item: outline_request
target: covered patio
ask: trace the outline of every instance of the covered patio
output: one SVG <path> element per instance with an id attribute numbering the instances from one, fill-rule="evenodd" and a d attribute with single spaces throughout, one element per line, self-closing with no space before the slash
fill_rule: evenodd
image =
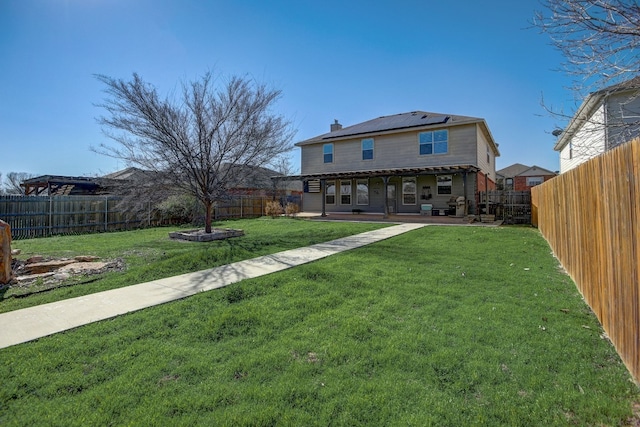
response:
<path id="1" fill-rule="evenodd" d="M 421 203 L 431 203 L 431 187 L 427 198 L 418 199 L 418 192 L 417 187 L 419 180 L 429 176 L 435 183 L 440 176 L 455 176 L 457 192 L 444 195 L 438 191 L 432 201 L 442 204 L 447 204 L 446 200 L 457 195 L 465 198 L 463 213 L 456 218 L 445 217 L 432 217 L 433 222 L 455 220 L 461 221 L 465 216 L 478 211 L 475 205 L 476 180 L 481 169 L 472 165 L 451 165 L 449 166 L 436 166 L 413 168 L 401 168 L 339 172 L 329 172 L 305 174 L 276 178 L 282 180 L 298 180 L 304 182 L 305 192 L 303 197 L 315 197 L 316 202 L 312 211 L 319 211 L 322 217 L 348 214 L 347 210 L 369 216 L 372 221 L 378 216 L 385 220 L 391 219 L 391 216 L 400 216 L 404 222 L 410 216 L 420 216 Z M 347 205 L 335 206 L 331 210 L 327 209 L 327 194 L 328 182 L 333 185 L 332 191 L 335 191 L 336 184 L 345 181 L 354 181 L 357 188 L 359 180 L 366 180 L 370 183 L 375 180 L 382 188 L 374 194 L 380 194 L 380 204 L 371 203 L 365 206 L 351 203 Z M 412 212 L 401 212 L 394 208 L 395 201 L 390 199 L 390 193 L 389 188 L 401 185 L 404 179 L 415 178 L 415 198 L 411 203 L 412 209 L 403 202 L 403 208 L 413 210 Z M 303 210 L 309 209 L 303 205 Z"/>
<path id="2" fill-rule="evenodd" d="M 465 217 L 443 216 L 431 216 L 416 214 L 390 214 L 386 217 L 381 213 L 364 213 L 360 214 L 340 213 L 327 213 L 323 216 L 321 212 L 301 212 L 295 216 L 305 219 L 319 221 L 348 221 L 371 222 L 404 223 L 418 223 L 440 225 L 483 225 L 487 226 L 492 225 L 500 225 L 504 222 L 500 220 L 492 221 L 479 222 L 478 217 L 471 215 Z"/>

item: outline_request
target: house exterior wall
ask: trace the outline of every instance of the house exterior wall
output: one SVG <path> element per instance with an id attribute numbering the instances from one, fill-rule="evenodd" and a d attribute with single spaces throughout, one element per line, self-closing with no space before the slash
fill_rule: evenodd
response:
<path id="1" fill-rule="evenodd" d="M 476 164 L 488 177 L 494 184 L 497 180 L 495 166 L 496 165 L 495 158 L 495 154 L 491 148 L 487 139 L 478 126 L 476 132 L 477 142 Z"/>
<path id="2" fill-rule="evenodd" d="M 628 93 L 619 93 L 612 95 L 607 99 L 606 104 L 607 129 L 606 134 L 607 143 L 605 148 L 608 150 L 616 146 L 634 139 L 640 135 L 640 96 L 632 94 Z"/>
<path id="3" fill-rule="evenodd" d="M 476 185 L 477 191 L 488 191 L 496 189 L 496 182 L 494 181 L 487 175 L 482 172 L 478 172 L 476 179 Z"/>
<path id="4" fill-rule="evenodd" d="M 534 175 L 530 176 L 516 176 L 514 179 L 514 191 L 530 191 L 534 185 L 529 185 L 528 178 L 541 178 L 543 183 L 555 177 L 555 175 Z"/>
<path id="5" fill-rule="evenodd" d="M 605 150 L 605 109 L 604 104 L 601 104 L 594 113 L 579 129 L 566 145 L 560 152 L 560 172 L 563 173 L 574 168 L 580 164 L 604 152 Z"/>
<path id="6" fill-rule="evenodd" d="M 333 163 L 323 163 L 323 145 L 332 141 L 306 145 L 301 146 L 301 173 L 306 174 L 349 171 L 371 170 L 465 164 L 471 164 L 476 165 L 478 156 L 477 123 L 446 128 L 434 128 L 427 131 L 448 129 L 448 153 L 439 155 L 419 155 L 419 131 L 413 131 L 374 136 L 374 158 L 370 160 L 362 160 L 361 144 L 362 138 L 356 137 L 346 140 L 333 141 Z"/>
<path id="7" fill-rule="evenodd" d="M 547 170 L 534 166 L 514 177 L 514 191 L 530 191 L 532 187 L 533 187 L 549 180 L 555 177 L 556 175 L 551 173 Z"/>
<path id="8" fill-rule="evenodd" d="M 437 175 L 422 175 L 416 177 L 416 188 L 415 201 L 411 203 L 404 203 L 402 189 L 403 177 L 398 176 L 390 177 L 388 185 L 395 188 L 395 201 L 390 199 L 390 213 L 415 213 L 420 212 L 421 204 L 432 204 L 434 209 L 444 210 L 448 208 L 450 200 L 464 195 L 464 186 L 463 173 L 451 174 L 452 179 L 451 194 L 438 194 Z M 369 204 L 358 204 L 356 191 L 358 179 L 340 180 L 327 180 L 327 183 L 336 183 L 335 203 L 325 205 L 326 212 L 332 213 L 349 213 L 354 209 L 358 209 L 364 212 L 384 212 L 385 190 L 383 178 L 368 178 Z M 322 193 L 304 193 L 303 200 L 303 210 L 311 212 L 322 210 Z M 474 195 L 478 189 L 476 178 L 482 174 L 468 173 L 466 185 L 468 200 L 473 200 Z M 351 203 L 346 205 L 341 202 L 340 181 L 351 181 Z"/>

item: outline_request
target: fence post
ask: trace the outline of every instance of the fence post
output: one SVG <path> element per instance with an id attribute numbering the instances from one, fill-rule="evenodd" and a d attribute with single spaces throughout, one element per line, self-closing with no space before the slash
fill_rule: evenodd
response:
<path id="1" fill-rule="evenodd" d="M 104 210 L 104 230 L 105 232 L 108 231 L 108 196 L 105 196 L 105 200 L 104 201 L 105 205 Z"/>
<path id="2" fill-rule="evenodd" d="M 52 236 L 53 218 L 53 196 L 49 194 L 49 236 Z"/>

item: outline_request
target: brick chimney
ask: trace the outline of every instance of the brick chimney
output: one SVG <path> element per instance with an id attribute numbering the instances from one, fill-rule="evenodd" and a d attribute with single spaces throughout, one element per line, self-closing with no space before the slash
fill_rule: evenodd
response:
<path id="1" fill-rule="evenodd" d="M 330 125 L 330 131 L 332 132 L 337 131 L 342 129 L 342 125 L 339 123 L 337 119 L 335 119 L 333 124 Z"/>

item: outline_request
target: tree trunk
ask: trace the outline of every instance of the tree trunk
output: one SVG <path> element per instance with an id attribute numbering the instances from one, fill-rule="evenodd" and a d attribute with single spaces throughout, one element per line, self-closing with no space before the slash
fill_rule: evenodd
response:
<path id="1" fill-rule="evenodd" d="M 211 222 L 212 224 L 212 202 L 210 201 L 206 201 L 205 204 L 206 209 L 205 222 L 205 232 L 207 233 L 211 233 L 212 231 Z"/>

